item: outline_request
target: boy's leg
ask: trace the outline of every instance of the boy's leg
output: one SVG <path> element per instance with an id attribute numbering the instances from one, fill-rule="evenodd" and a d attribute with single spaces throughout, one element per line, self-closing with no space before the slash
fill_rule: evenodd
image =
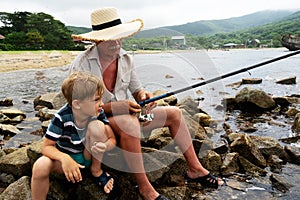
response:
<path id="1" fill-rule="evenodd" d="M 33 200 L 37 200 L 46 199 L 48 191 L 49 191 L 49 177 L 50 173 L 54 171 L 60 173 L 62 173 L 61 165 L 58 161 L 54 161 L 47 157 L 43 156 L 42 156 L 38 159 L 37 159 L 33 166 L 32 173 L 31 186 L 32 198 Z"/>
<path id="2" fill-rule="evenodd" d="M 86 144 L 84 152 L 84 156 L 86 160 L 92 160 L 90 169 L 93 176 L 95 177 L 99 177 L 102 175 L 103 171 L 101 168 L 101 164 L 104 152 L 106 151 L 105 146 L 104 144 L 103 148 L 101 148 L 101 144 L 102 146 L 107 140 L 108 139 L 105 133 L 106 131 L 105 125 L 101 122 L 97 120 L 94 120 L 89 123 L 86 135 Z M 103 187 L 104 192 L 106 193 L 110 193 L 110 192 L 113 188 L 114 179 L 113 181 L 112 177 Z M 94 146 L 97 145 L 97 147 Z"/>

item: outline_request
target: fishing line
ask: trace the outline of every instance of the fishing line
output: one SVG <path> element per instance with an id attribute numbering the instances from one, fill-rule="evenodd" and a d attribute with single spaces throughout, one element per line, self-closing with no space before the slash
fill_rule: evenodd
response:
<path id="1" fill-rule="evenodd" d="M 185 91 L 195 88 L 205 85 L 209 83 L 215 82 L 231 76 L 236 75 L 240 73 L 247 72 L 251 74 L 249 71 L 249 70 L 265 65 L 284 59 L 298 54 L 300 53 L 300 50 L 287 54 L 259 63 L 231 72 L 214 78 L 201 82 L 185 87 L 180 89 L 163 94 L 146 100 L 142 101 L 138 103 L 140 106 L 144 106 L 149 103 L 168 97 Z"/>

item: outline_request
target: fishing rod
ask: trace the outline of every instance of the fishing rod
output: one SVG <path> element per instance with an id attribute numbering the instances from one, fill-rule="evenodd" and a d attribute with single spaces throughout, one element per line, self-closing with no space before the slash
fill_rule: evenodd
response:
<path id="1" fill-rule="evenodd" d="M 248 71 L 252 69 L 278 61 L 292 56 L 296 55 L 300 53 L 300 50 L 293 52 L 285 55 L 274 58 L 254 65 L 237 70 L 211 79 L 198 83 L 192 85 L 173 91 L 145 100 L 138 103 L 140 106 L 144 106 L 149 103 L 168 97 L 185 91 L 202 86 L 228 77 L 244 72 Z"/>

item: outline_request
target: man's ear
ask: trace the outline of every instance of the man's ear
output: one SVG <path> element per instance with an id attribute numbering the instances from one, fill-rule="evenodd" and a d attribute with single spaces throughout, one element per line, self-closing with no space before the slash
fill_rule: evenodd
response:
<path id="1" fill-rule="evenodd" d="M 76 109 L 80 109 L 80 104 L 79 100 L 73 100 L 72 103 L 72 107 Z"/>

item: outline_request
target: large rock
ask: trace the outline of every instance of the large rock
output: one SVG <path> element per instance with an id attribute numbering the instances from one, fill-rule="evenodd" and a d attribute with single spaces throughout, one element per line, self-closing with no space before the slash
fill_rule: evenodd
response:
<path id="1" fill-rule="evenodd" d="M 288 156 L 286 152 L 282 146 L 273 138 L 269 137 L 251 136 L 250 137 L 253 143 L 257 146 L 259 150 L 266 159 L 273 155 L 276 155 L 283 160 L 286 161 Z"/>
<path id="2" fill-rule="evenodd" d="M 24 176 L 25 175 L 29 175 L 31 174 L 31 170 L 30 161 L 27 155 L 27 148 L 29 147 L 23 147 L 13 152 L 1 157 L 0 162 L 0 171 L 3 172 L 10 174 L 12 174 L 18 177 Z"/>
<path id="3" fill-rule="evenodd" d="M 231 151 L 234 152 L 238 152 L 240 156 L 242 156 L 246 158 L 251 162 L 256 165 L 260 167 L 266 167 L 266 160 L 262 154 L 259 150 L 259 148 L 254 144 L 249 136 L 245 134 L 242 134 L 242 135 L 234 140 L 230 145 Z"/>
<path id="4" fill-rule="evenodd" d="M 235 99 L 236 101 L 242 109 L 246 109 L 250 107 L 252 108 L 254 104 L 257 108 L 264 109 L 270 109 L 275 107 L 277 105 L 276 104 L 272 97 L 263 91 L 255 89 L 251 89 L 247 87 L 244 88 L 236 94 Z"/>
<path id="5" fill-rule="evenodd" d="M 47 93 L 42 95 L 38 97 L 34 100 L 34 108 L 37 110 L 39 110 L 39 108 L 46 107 L 50 109 L 58 109 L 63 106 L 66 102 L 66 100 L 61 92 L 56 92 L 52 93 Z"/>
<path id="6" fill-rule="evenodd" d="M 28 176 L 24 176 L 20 178 L 20 179 L 13 183 L 8 186 L 0 195 L 0 199 L 5 200 L 28 200 L 32 199 L 31 196 L 30 181 L 30 177 Z"/>

